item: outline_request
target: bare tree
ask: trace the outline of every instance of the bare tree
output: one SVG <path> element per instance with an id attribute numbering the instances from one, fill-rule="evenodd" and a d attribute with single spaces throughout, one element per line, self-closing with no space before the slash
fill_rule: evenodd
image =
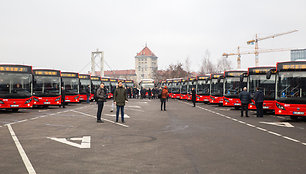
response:
<path id="1" fill-rule="evenodd" d="M 204 58 L 203 56 L 202 63 L 200 69 L 200 74 L 202 75 L 216 72 L 216 70 L 215 66 L 210 60 L 210 54 L 208 50 L 206 50 L 205 53 Z"/>
<path id="2" fill-rule="evenodd" d="M 190 68 L 191 64 L 190 58 L 188 56 L 185 60 L 184 67 L 185 71 L 188 73 L 187 76 L 190 76 L 191 72 Z"/>
<path id="3" fill-rule="evenodd" d="M 218 61 L 217 67 L 217 71 L 220 72 L 224 72 L 224 71 L 232 69 L 231 66 L 231 62 L 225 57 L 221 57 Z"/>

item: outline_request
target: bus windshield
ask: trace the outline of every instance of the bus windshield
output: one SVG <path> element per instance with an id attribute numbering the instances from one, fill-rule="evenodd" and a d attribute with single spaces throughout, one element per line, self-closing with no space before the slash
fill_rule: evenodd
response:
<path id="1" fill-rule="evenodd" d="M 147 91 L 150 87 L 151 89 L 154 88 L 154 83 L 144 83 L 146 84 L 142 84 L 141 86 L 143 89 L 147 89 Z"/>
<path id="2" fill-rule="evenodd" d="M 185 82 L 183 82 L 181 86 L 181 94 L 187 94 L 187 83 Z"/>
<path id="3" fill-rule="evenodd" d="M 90 81 L 89 79 L 80 79 L 80 94 L 86 94 L 86 89 L 89 87 L 87 86 L 91 86 Z"/>
<path id="4" fill-rule="evenodd" d="M 229 97 L 237 97 L 239 96 L 239 92 L 241 92 L 243 88 L 247 86 L 247 78 L 244 78 L 243 82 L 241 84 L 240 79 L 240 77 L 226 77 L 224 80 L 224 96 Z"/>
<path id="5" fill-rule="evenodd" d="M 271 77 L 270 79 L 266 79 L 266 75 L 250 75 L 249 78 L 249 91 L 252 97 L 253 97 L 256 91 L 257 86 L 258 87 L 263 91 L 264 95 L 264 99 L 267 100 L 274 100 L 275 98 L 275 75 L 271 75 Z"/>
<path id="6" fill-rule="evenodd" d="M 205 80 L 199 80 L 197 86 L 197 94 L 202 95 L 209 95 L 210 91 L 210 85 L 208 82 L 207 84 Z"/>
<path id="7" fill-rule="evenodd" d="M 192 90 L 192 88 L 196 88 L 196 83 L 194 82 L 188 82 L 188 90 L 190 94 Z"/>
<path id="8" fill-rule="evenodd" d="M 177 94 L 181 93 L 180 92 L 180 83 L 178 83 L 174 82 L 172 86 L 172 93 Z"/>
<path id="9" fill-rule="evenodd" d="M 63 79 L 63 85 L 67 96 L 68 95 L 78 95 L 79 93 L 79 79 L 77 78 L 63 78 L 62 81 Z"/>
<path id="10" fill-rule="evenodd" d="M 223 90 L 223 80 L 222 78 L 218 84 L 218 79 L 212 79 L 211 84 L 211 95 L 214 96 L 222 96 Z"/>
<path id="11" fill-rule="evenodd" d="M 59 96 L 60 94 L 60 77 L 54 76 L 34 76 L 34 91 L 33 95 L 37 96 L 38 97 L 45 97 L 49 96 L 52 97 Z"/>
<path id="12" fill-rule="evenodd" d="M 99 87 L 101 83 L 101 81 L 93 81 L 92 79 L 92 83 L 91 92 L 93 95 Z M 108 81 L 108 83 L 109 83 L 109 82 Z M 104 82 L 104 84 L 105 84 L 105 83 Z M 105 87 L 106 87 L 106 86 L 105 85 Z"/>
<path id="13" fill-rule="evenodd" d="M 31 97 L 31 93 L 32 93 L 31 89 L 32 79 L 32 75 L 30 74 L 9 73 L 8 73 L 5 72 L 1 73 L 0 74 L 0 98 L 26 98 Z"/>
<path id="14" fill-rule="evenodd" d="M 129 87 L 131 88 L 135 85 L 132 83 L 126 83 L 126 87 Z"/>
<path id="15" fill-rule="evenodd" d="M 295 104 L 302 103 L 306 103 L 306 73 L 304 72 L 279 72 L 278 76 L 276 80 L 277 80 L 277 94 L 276 99 L 285 99 L 290 103 L 297 103 Z"/>

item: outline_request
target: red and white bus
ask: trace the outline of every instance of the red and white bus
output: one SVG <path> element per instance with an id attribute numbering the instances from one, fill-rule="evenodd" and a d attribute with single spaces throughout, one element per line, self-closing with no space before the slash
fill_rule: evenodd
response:
<path id="1" fill-rule="evenodd" d="M 172 83 L 171 94 L 172 92 L 171 98 L 176 99 L 180 99 L 180 90 L 181 80 L 183 79 L 179 78 L 177 79 L 173 79 Z"/>
<path id="2" fill-rule="evenodd" d="M 91 100 L 91 76 L 87 74 L 79 74 L 79 78 L 80 84 L 79 88 L 81 89 L 79 90 L 80 96 L 79 94 L 80 98 L 79 100 L 82 101 L 87 101 L 87 90 L 88 90 L 90 94 L 89 96 L 89 100 Z"/>
<path id="3" fill-rule="evenodd" d="M 187 100 L 187 89 L 188 83 L 187 79 L 183 79 L 181 80 L 180 91 L 180 99 L 183 100 Z"/>
<path id="4" fill-rule="evenodd" d="M 247 71 L 226 71 L 224 72 L 223 89 L 223 106 L 226 106 L 235 107 L 235 109 L 239 109 L 241 105 L 241 102 L 239 98 L 239 93 L 244 89 L 242 88 L 247 87 L 247 78 L 245 78 L 241 79 L 241 76 L 247 76 Z"/>
<path id="5" fill-rule="evenodd" d="M 218 104 L 219 106 L 223 106 L 223 75 L 225 74 L 211 74 L 210 79 L 210 90 L 209 103 L 214 104 Z"/>
<path id="6" fill-rule="evenodd" d="M 148 98 L 148 90 L 150 89 L 152 90 L 155 86 L 155 81 L 152 79 L 142 79 L 139 84 L 141 88 L 142 89 L 146 91 L 145 97 L 146 95 Z M 153 95 L 151 91 L 151 96 Z"/>
<path id="7" fill-rule="evenodd" d="M 68 103 L 77 103 L 80 101 L 79 98 L 79 92 L 80 86 L 79 79 L 79 75 L 78 73 L 70 72 L 63 72 L 61 73 L 62 81 L 62 86 L 64 87 L 65 93 L 65 102 Z"/>
<path id="8" fill-rule="evenodd" d="M 94 98 L 94 95 L 96 91 L 100 86 L 101 82 L 101 78 L 98 76 L 91 76 L 91 100 L 95 99 Z"/>
<path id="9" fill-rule="evenodd" d="M 197 102 L 201 102 L 208 103 L 209 102 L 210 88 L 210 80 L 209 82 L 210 75 L 205 75 L 201 76 L 197 76 L 197 82 L 196 91 L 197 91 L 196 100 Z"/>
<path id="10" fill-rule="evenodd" d="M 58 70 L 39 69 L 35 69 L 34 71 L 33 69 L 34 79 L 33 100 L 34 106 L 42 106 L 46 107 L 51 106 L 60 106 L 61 104 L 61 72 Z"/>
<path id="11" fill-rule="evenodd" d="M 21 65 L 0 65 L 0 109 L 4 109 L 14 111 L 12 112 L 16 112 L 21 108 L 32 108 L 33 106 L 32 96 L 33 88 L 33 83 L 32 68 L 31 66 Z"/>
<path id="12" fill-rule="evenodd" d="M 306 116 L 306 61 L 296 61 L 294 62 L 281 62 L 277 63 L 276 70 L 276 77 L 275 94 L 276 100 L 275 115 L 290 115 L 291 119 L 295 119 L 302 116 Z M 268 74 L 267 77 L 269 78 L 271 74 Z"/>
<path id="13" fill-rule="evenodd" d="M 263 91 L 264 95 L 263 109 L 265 110 L 269 110 L 274 111 L 275 109 L 275 79 L 276 67 L 250 67 L 252 68 L 248 68 L 248 83 L 247 87 L 253 99 L 254 95 L 256 91 L 257 86 L 258 87 Z M 252 98 L 252 102 L 248 107 L 250 109 L 256 109 L 255 103 Z M 265 78 L 268 71 L 271 71 L 271 75 L 270 79 Z"/>
<path id="14" fill-rule="evenodd" d="M 110 83 L 110 90 L 108 92 L 108 98 L 112 98 L 117 85 L 118 85 L 118 79 L 109 78 L 111 79 L 109 79 Z M 101 78 L 104 83 L 103 79 L 104 79 L 106 78 Z"/>
<path id="15" fill-rule="evenodd" d="M 190 77 L 192 78 L 188 78 L 187 94 L 187 100 L 190 101 L 192 100 L 192 91 L 191 93 L 192 89 L 192 88 L 196 89 L 197 79 L 194 77 Z"/>

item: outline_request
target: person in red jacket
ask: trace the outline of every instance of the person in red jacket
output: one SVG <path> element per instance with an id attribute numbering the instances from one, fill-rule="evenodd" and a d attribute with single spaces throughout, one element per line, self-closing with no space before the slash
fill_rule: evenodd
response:
<path id="1" fill-rule="evenodd" d="M 164 110 L 165 112 L 166 110 L 166 101 L 168 97 L 169 93 L 168 95 L 168 91 L 167 86 L 165 86 L 161 93 L 161 112 L 163 109 L 162 109 L 164 105 Z"/>

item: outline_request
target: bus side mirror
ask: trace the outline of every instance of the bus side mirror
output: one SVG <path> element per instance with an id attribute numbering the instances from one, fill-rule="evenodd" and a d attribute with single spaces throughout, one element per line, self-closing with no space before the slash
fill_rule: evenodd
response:
<path id="1" fill-rule="evenodd" d="M 266 79 L 270 79 L 272 74 L 272 71 L 270 69 L 266 74 Z"/>
<path id="2" fill-rule="evenodd" d="M 240 77 L 240 82 L 243 82 L 244 78 L 244 74 L 241 74 Z"/>

